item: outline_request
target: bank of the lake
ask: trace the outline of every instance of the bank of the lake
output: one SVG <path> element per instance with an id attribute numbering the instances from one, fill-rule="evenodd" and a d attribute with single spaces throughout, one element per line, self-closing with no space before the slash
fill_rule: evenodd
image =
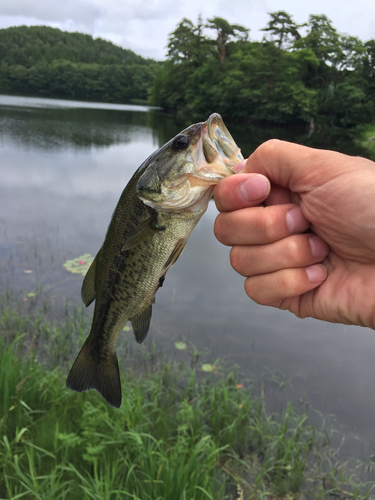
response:
<path id="1" fill-rule="evenodd" d="M 220 359 L 204 358 L 193 346 L 180 342 L 175 344 L 180 353 L 174 361 L 166 361 L 161 350 L 155 348 L 134 352 L 130 342 L 122 342 L 123 361 L 122 380 L 123 402 L 119 410 L 111 408 L 95 393 L 77 394 L 65 388 L 66 366 L 73 346 L 82 341 L 89 331 L 89 325 L 81 308 L 67 315 L 63 322 L 49 322 L 43 313 L 32 308 L 26 316 L 18 313 L 9 293 L 0 299 L 0 346 L 2 355 L 0 367 L 0 425 L 2 436 L 0 451 L 0 498 L 82 499 L 155 499 L 172 500 L 184 498 L 220 500 L 275 498 L 321 499 L 332 498 L 366 500 L 375 486 L 368 478 L 370 465 L 354 461 L 340 463 L 336 458 L 337 450 L 330 448 L 329 434 L 333 431 L 326 427 L 318 431 L 308 423 L 308 416 L 303 404 L 288 404 L 285 410 L 276 413 L 267 409 L 268 395 L 262 384 L 240 377 L 236 368 L 230 371 Z"/>

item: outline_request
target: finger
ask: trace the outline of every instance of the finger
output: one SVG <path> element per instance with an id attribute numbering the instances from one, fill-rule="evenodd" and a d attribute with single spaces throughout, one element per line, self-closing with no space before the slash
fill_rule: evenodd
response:
<path id="1" fill-rule="evenodd" d="M 264 174 L 274 183 L 281 186 L 289 188 L 293 192 L 301 193 L 312 190 L 320 181 L 321 177 L 319 170 L 326 178 L 328 171 L 330 176 L 335 177 L 340 166 L 338 159 L 339 154 L 342 158 L 342 164 L 347 163 L 347 157 L 337 152 L 320 150 L 283 141 L 272 139 L 260 145 L 248 159 L 245 167 L 240 174 L 247 172 Z"/>
<path id="2" fill-rule="evenodd" d="M 267 274 L 252 276 L 245 280 L 245 290 L 248 296 L 258 304 L 279 307 L 285 299 L 302 295 L 319 286 L 325 279 L 327 275 L 327 269 L 321 264 L 316 264 L 305 268 L 285 269 Z"/>
<path id="3" fill-rule="evenodd" d="M 280 240 L 293 234 L 301 233 L 307 230 L 310 223 L 304 216 L 301 209 L 298 205 L 289 204 L 287 205 L 275 205 L 267 207 L 254 207 L 238 210 L 231 212 L 223 212 L 218 215 L 214 224 L 214 233 L 216 237 L 222 244 L 231 246 L 236 245 L 262 245 Z"/>
<path id="4" fill-rule="evenodd" d="M 268 179 L 262 175 L 254 174 L 237 174 L 224 179 L 218 183 L 214 190 L 214 197 L 216 205 L 219 211 L 231 211 L 251 206 L 255 206 L 264 201 L 267 197 L 270 191 L 270 183 Z"/>
<path id="5" fill-rule="evenodd" d="M 292 198 L 292 194 L 290 190 L 286 188 L 273 183 L 271 183 L 271 190 L 269 195 L 265 201 L 264 200 L 264 205 L 268 206 L 273 205 L 285 204 L 296 203 Z"/>
<path id="6" fill-rule="evenodd" d="M 230 252 L 230 262 L 235 271 L 245 277 L 271 273 L 282 269 L 306 267 L 317 263 L 323 260 L 328 253 L 329 247 L 322 239 L 315 235 L 309 234 L 295 235 L 267 245 L 257 245 L 253 246 L 239 245 L 234 246 Z"/>

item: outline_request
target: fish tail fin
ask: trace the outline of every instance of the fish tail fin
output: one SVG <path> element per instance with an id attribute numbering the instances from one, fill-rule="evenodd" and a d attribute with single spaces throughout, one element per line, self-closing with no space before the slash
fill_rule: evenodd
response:
<path id="1" fill-rule="evenodd" d="M 93 356 L 87 339 L 76 359 L 68 375 L 66 383 L 67 388 L 77 392 L 82 392 L 91 389 L 96 389 L 102 395 L 109 405 L 119 408 L 121 404 L 121 386 L 118 362 L 115 350 L 106 357 L 99 358 Z"/>

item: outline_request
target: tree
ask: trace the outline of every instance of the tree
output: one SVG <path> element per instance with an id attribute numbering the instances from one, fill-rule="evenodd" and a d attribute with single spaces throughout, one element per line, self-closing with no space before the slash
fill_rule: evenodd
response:
<path id="1" fill-rule="evenodd" d="M 375 77 L 375 40 L 373 39 L 365 43 L 365 48 L 366 52 L 364 62 L 364 71 L 365 77 L 369 79 L 370 80 L 374 81 Z"/>
<path id="2" fill-rule="evenodd" d="M 199 17 L 197 27 L 189 19 L 185 18 L 178 24 L 176 29 L 169 35 L 168 50 L 168 58 L 176 63 L 183 63 L 188 62 L 197 65 L 201 64 L 203 61 L 211 52 L 209 40 L 203 35 L 203 30 L 204 26 L 201 17 Z"/>
<path id="3" fill-rule="evenodd" d="M 295 42 L 295 48 L 311 48 L 319 59 L 323 62 L 332 64 L 335 67 L 342 58 L 342 49 L 340 45 L 340 37 L 336 29 L 332 26 L 331 21 L 324 15 L 310 15 L 309 20 L 307 24 L 308 28 L 308 32 L 306 36 L 301 38 Z"/>
<path id="4" fill-rule="evenodd" d="M 211 19 L 207 19 L 208 23 L 206 27 L 216 30 L 217 34 L 216 41 L 216 45 L 219 55 L 221 63 L 223 63 L 225 59 L 226 45 L 228 41 L 232 38 L 244 41 L 248 39 L 248 34 L 250 30 L 240 25 L 232 24 L 223 19 L 218 17 L 215 17 Z"/>
<path id="5" fill-rule="evenodd" d="M 336 62 L 336 66 L 340 71 L 345 70 L 351 70 L 361 68 L 366 57 L 366 48 L 362 41 L 358 38 L 353 36 L 345 35 L 339 35 L 339 41 L 340 51 L 338 51 L 338 56 Z"/>
<path id="6" fill-rule="evenodd" d="M 273 13 L 269 13 L 271 19 L 268 23 L 267 27 L 262 29 L 262 31 L 270 32 L 271 36 L 275 38 L 279 49 L 284 48 L 292 43 L 292 42 L 301 38 L 301 36 L 298 31 L 298 29 L 306 24 L 298 25 L 293 21 L 291 16 L 284 11 L 278 11 Z"/>

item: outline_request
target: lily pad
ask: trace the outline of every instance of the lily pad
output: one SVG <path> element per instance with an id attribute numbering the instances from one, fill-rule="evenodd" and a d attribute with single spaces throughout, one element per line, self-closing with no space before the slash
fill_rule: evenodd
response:
<path id="1" fill-rule="evenodd" d="M 208 372 L 212 372 L 215 371 L 216 368 L 215 365 L 209 364 L 203 364 L 202 367 L 202 371 Z"/>
<path id="2" fill-rule="evenodd" d="M 66 270 L 71 272 L 80 274 L 85 275 L 94 259 L 92 255 L 88 253 L 74 259 L 68 260 L 63 264 Z"/>
<path id="3" fill-rule="evenodd" d="M 131 329 L 131 327 L 127 325 L 125 327 L 124 325 L 123 331 L 130 331 Z"/>
<path id="4" fill-rule="evenodd" d="M 175 345 L 176 349 L 181 350 L 185 350 L 187 347 L 186 343 L 179 341 L 181 342 L 176 342 Z"/>

